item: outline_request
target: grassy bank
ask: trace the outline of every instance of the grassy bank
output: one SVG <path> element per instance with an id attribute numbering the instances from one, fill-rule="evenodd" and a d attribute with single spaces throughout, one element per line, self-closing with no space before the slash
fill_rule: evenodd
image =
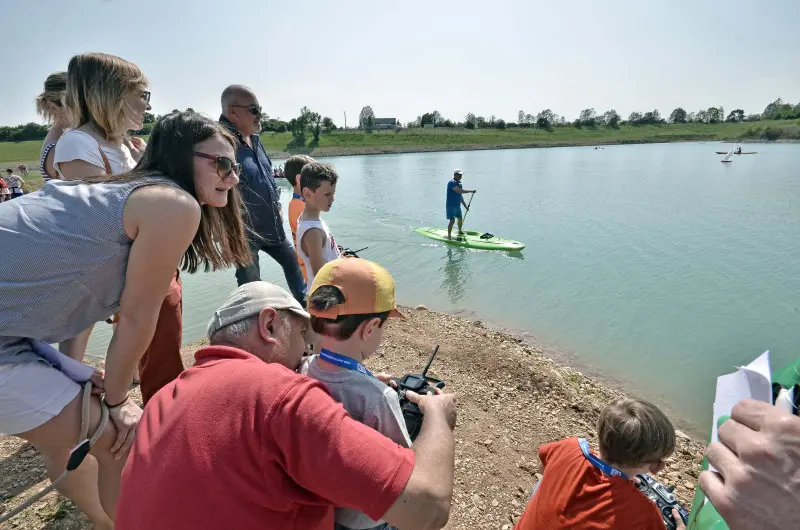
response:
<path id="1" fill-rule="evenodd" d="M 278 156 L 301 152 L 322 156 L 426 151 L 565 146 L 719 140 L 743 140 L 800 139 L 800 125 L 792 121 L 765 121 L 750 123 L 686 124 L 673 124 L 641 126 L 599 127 L 577 129 L 573 127 L 556 127 L 552 131 L 523 128 L 467 130 L 462 128 L 404 129 L 397 131 L 374 131 L 370 133 L 354 130 L 338 131 L 321 135 L 319 142 L 314 142 L 309 135 L 304 145 L 296 145 L 290 133 L 262 133 L 261 139 L 270 154 Z M 25 162 L 31 167 L 37 166 L 41 141 L 18 142 L 0 142 L 0 165 Z"/>
<path id="2" fill-rule="evenodd" d="M 765 140 L 768 134 L 776 139 L 789 137 L 800 140 L 800 126 L 792 122 L 772 122 L 703 124 L 684 124 L 641 126 L 621 126 L 617 129 L 606 127 L 581 128 L 567 127 L 556 127 L 552 131 L 523 128 L 470 130 L 461 128 L 405 129 L 398 131 L 376 131 L 369 133 L 358 131 L 339 131 L 321 136 L 318 144 L 310 140 L 302 149 L 293 144 L 290 133 L 262 133 L 262 140 L 267 149 L 274 153 L 308 152 L 318 156 L 330 155 L 452 150 L 594 145 L 605 144 L 622 144 L 741 139 Z"/>

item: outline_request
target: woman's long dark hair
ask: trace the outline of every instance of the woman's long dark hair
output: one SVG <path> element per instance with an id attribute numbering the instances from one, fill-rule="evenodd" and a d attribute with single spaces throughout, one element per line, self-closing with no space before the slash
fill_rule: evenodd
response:
<path id="1" fill-rule="evenodd" d="M 193 111 L 171 113 L 161 118 L 154 126 L 145 151 L 140 161 L 131 172 L 101 179 L 103 182 L 136 180 L 145 177 L 162 177 L 172 181 L 197 199 L 194 181 L 194 149 L 197 144 L 218 134 L 236 147 L 237 141 L 225 128 L 218 123 Z M 228 193 L 228 200 L 225 207 L 219 208 L 203 205 L 200 224 L 196 235 L 181 262 L 182 270 L 195 273 L 202 263 L 206 272 L 233 265 L 246 266 L 252 259 L 246 237 L 247 227 L 243 217 L 244 208 L 239 190 L 235 185 Z"/>

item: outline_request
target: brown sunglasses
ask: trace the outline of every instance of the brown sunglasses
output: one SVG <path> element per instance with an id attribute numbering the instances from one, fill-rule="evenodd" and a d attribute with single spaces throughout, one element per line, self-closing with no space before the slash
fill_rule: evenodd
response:
<path id="1" fill-rule="evenodd" d="M 242 167 L 241 164 L 233 162 L 230 158 L 223 156 L 215 155 L 199 152 L 193 152 L 194 156 L 215 161 L 217 172 L 221 178 L 225 178 L 229 176 L 232 171 L 238 176 L 241 172 Z"/>

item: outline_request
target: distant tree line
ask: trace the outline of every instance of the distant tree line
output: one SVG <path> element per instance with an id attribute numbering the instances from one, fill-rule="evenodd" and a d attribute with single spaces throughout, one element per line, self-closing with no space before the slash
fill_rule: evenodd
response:
<path id="1" fill-rule="evenodd" d="M 617 129 L 620 125 L 640 126 L 673 123 L 679 124 L 694 123 L 751 122 L 766 120 L 787 120 L 800 119 L 800 103 L 793 105 L 784 102 L 779 98 L 768 105 L 761 114 L 747 114 L 741 109 L 735 109 L 726 115 L 723 107 L 711 107 L 694 112 L 688 112 L 680 107 L 673 110 L 667 118 L 662 117 L 658 109 L 645 112 L 632 112 L 625 120 L 617 111 L 612 109 L 600 114 L 593 108 L 583 109 L 575 120 L 570 120 L 555 113 L 550 109 L 546 109 L 534 115 L 521 110 L 517 113 L 517 122 L 507 122 L 492 115 L 488 118 L 469 112 L 462 121 L 455 122 L 442 116 L 438 111 L 428 112 L 405 124 L 410 128 L 430 126 L 435 127 L 463 127 L 468 129 L 483 128 L 493 128 L 502 129 L 515 127 L 524 128 L 535 128 L 549 130 L 555 127 L 571 126 L 576 128 L 604 126 Z"/>
<path id="2" fill-rule="evenodd" d="M 407 128 L 428 127 L 463 127 L 468 129 L 485 128 L 534 128 L 550 130 L 555 127 L 571 126 L 576 128 L 604 126 L 617 129 L 620 125 L 640 126 L 673 123 L 683 124 L 691 123 L 752 122 L 764 120 L 783 120 L 800 119 L 800 103 L 793 105 L 783 102 L 780 98 L 768 105 L 761 114 L 747 114 L 741 109 L 736 109 L 725 115 L 724 107 L 711 107 L 694 112 L 688 112 L 680 107 L 673 110 L 667 118 L 662 117 L 658 109 L 645 112 L 632 112 L 625 120 L 616 110 L 612 109 L 600 114 L 593 108 L 583 109 L 575 120 L 570 120 L 555 113 L 550 109 L 546 109 L 536 114 L 526 113 L 523 109 L 518 112 L 516 122 L 507 122 L 493 115 L 488 118 L 469 112 L 462 121 L 454 121 L 443 117 L 439 111 L 427 112 L 406 124 Z M 370 107 L 365 107 L 360 122 L 363 128 L 370 129 L 372 116 Z"/>
<path id="3" fill-rule="evenodd" d="M 692 123 L 751 122 L 765 120 L 789 120 L 800 119 L 800 103 L 793 105 L 779 98 L 767 105 L 762 114 L 747 114 L 741 109 L 733 110 L 726 115 L 722 107 L 711 107 L 693 112 L 688 112 L 681 107 L 675 108 L 665 120 L 657 109 L 645 112 L 632 112 L 625 120 L 614 108 L 599 115 L 593 107 L 582 110 L 577 118 L 571 121 L 555 113 L 550 109 L 546 109 L 535 115 L 519 110 L 516 122 L 507 122 L 492 115 L 487 118 L 470 112 L 465 116 L 463 121 L 455 121 L 445 118 L 436 110 L 425 113 L 405 125 L 409 128 L 426 127 L 462 127 L 467 129 L 486 128 L 504 129 L 509 128 L 534 128 L 551 130 L 555 127 L 571 126 L 576 128 L 604 126 L 614 128 L 624 125 L 638 126 L 671 123 L 679 124 Z M 317 143 L 321 134 L 333 132 L 338 128 L 330 117 L 324 117 L 304 106 L 298 117 L 285 121 L 264 115 L 261 123 L 263 132 L 291 132 L 294 146 L 305 146 L 308 134 Z M 0 126 L 0 142 L 17 142 L 33 140 L 44 140 L 49 126 L 31 122 L 23 125 L 11 126 Z M 371 106 L 364 106 L 359 116 L 359 128 L 370 131 L 376 118 Z M 138 135 L 149 135 L 155 123 L 161 116 L 145 113 L 143 128 L 132 133 Z"/>

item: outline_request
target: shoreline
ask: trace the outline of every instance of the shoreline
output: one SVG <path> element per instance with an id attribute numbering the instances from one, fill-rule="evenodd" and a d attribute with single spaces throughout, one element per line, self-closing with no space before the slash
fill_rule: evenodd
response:
<path id="1" fill-rule="evenodd" d="M 635 396 L 652 402 L 665 412 L 678 430 L 690 435 L 692 439 L 705 443 L 709 435 L 709 431 L 693 424 L 664 402 L 663 396 L 653 395 L 648 394 L 645 389 L 637 388 L 634 382 L 629 379 L 612 377 L 604 373 L 602 368 L 595 366 L 581 358 L 577 352 L 571 352 L 558 349 L 539 340 L 534 332 L 510 327 L 488 318 L 482 318 L 474 310 L 459 310 L 452 312 L 442 311 L 443 314 L 478 324 L 498 333 L 512 337 L 520 343 L 536 351 L 550 361 L 563 369 L 572 371 L 596 381 L 605 388 L 621 393 Z"/>
<path id="2" fill-rule="evenodd" d="M 450 311 L 428 309 L 426 304 L 412 304 L 397 302 L 406 310 L 423 307 L 432 314 L 439 314 L 484 327 L 492 331 L 511 338 L 521 344 L 532 349 L 559 366 L 595 380 L 608 389 L 618 392 L 636 395 L 654 403 L 668 415 L 678 429 L 690 435 L 694 439 L 705 442 L 710 432 L 703 427 L 695 424 L 684 418 L 666 402 L 666 397 L 648 393 L 645 389 L 638 387 L 632 379 L 621 377 L 613 377 L 605 373 L 603 369 L 581 358 L 578 352 L 561 350 L 540 340 L 533 331 L 507 326 L 500 321 L 480 314 L 474 309 L 461 309 Z M 102 365 L 105 358 L 87 352 L 85 361 L 95 365 Z M 200 338 L 185 342 L 182 348 L 190 348 L 204 340 Z"/>
<path id="3" fill-rule="evenodd" d="M 440 152 L 448 152 L 545 148 L 609 146 L 614 145 L 634 145 L 657 144 L 717 142 L 722 144 L 734 142 L 753 144 L 764 144 L 779 143 L 793 144 L 800 143 L 799 139 L 780 139 L 772 141 L 763 139 L 748 139 L 744 142 L 737 139 L 721 140 L 711 137 L 704 139 L 700 139 L 696 138 L 668 140 L 660 138 L 629 140 L 625 139 L 615 140 L 602 140 L 595 142 L 584 141 L 546 142 L 535 142 L 516 144 L 476 144 L 454 145 L 418 146 L 394 146 L 378 147 L 374 146 L 358 147 L 329 147 L 302 149 L 289 151 L 283 150 L 266 149 L 269 156 L 274 160 L 284 160 L 296 154 L 306 154 L 310 156 L 323 158 L 328 157 L 377 155 Z"/>
<path id="4" fill-rule="evenodd" d="M 586 438 L 596 447 L 595 422 L 604 405 L 628 393 L 598 378 L 581 373 L 552 358 L 551 350 L 532 344 L 533 339 L 472 318 L 466 313 L 457 315 L 431 311 L 420 304 L 413 308 L 402 306 L 406 320 L 395 319 L 387 329 L 378 353 L 365 363 L 373 371 L 387 371 L 398 377 L 406 373 L 420 373 L 436 344 L 441 346 L 430 373 L 446 381 L 445 391 L 457 394 L 458 424 L 454 433 L 456 445 L 456 481 L 450 520 L 446 528 L 452 530 L 470 530 L 476 528 L 511 528 L 526 506 L 530 492 L 539 478 L 537 448 L 542 444 L 573 436 Z M 42 460 L 30 445 L 10 436 L 0 436 L 0 511 L 12 508 L 48 483 Z M 657 479 L 675 487 L 677 496 L 688 508 L 691 503 L 706 441 L 677 430 L 676 452 L 667 460 L 667 469 Z M 89 529 L 88 521 L 73 505 L 56 493 L 50 493 L 11 523 L 17 530 L 29 530 L 45 527 L 51 530 Z M 185 366 L 193 364 L 193 353 L 204 341 L 197 341 L 181 349 Z M 141 404 L 137 386 L 131 394 Z M 680 430 L 679 422 L 673 419 L 673 424 Z"/>
<path id="5" fill-rule="evenodd" d="M 711 134 L 704 138 L 694 135 L 690 137 L 668 137 L 658 136 L 633 139 L 599 139 L 592 142 L 592 138 L 562 141 L 542 141 L 515 143 L 495 143 L 414 145 L 331 147 L 309 148 L 287 150 L 264 147 L 272 160 L 284 160 L 296 154 L 305 154 L 319 158 L 331 157 L 443 152 L 456 152 L 545 148 L 586 147 L 602 146 L 716 142 L 723 144 L 734 142 L 746 144 L 800 144 L 800 139 L 786 139 L 768 140 L 760 138 L 744 139 L 740 138 L 720 139 Z M 35 190 L 43 185 L 39 171 L 39 160 L 13 160 L 0 162 L 0 167 L 5 165 L 15 167 L 21 164 L 29 165 L 29 179 L 36 183 Z"/>

